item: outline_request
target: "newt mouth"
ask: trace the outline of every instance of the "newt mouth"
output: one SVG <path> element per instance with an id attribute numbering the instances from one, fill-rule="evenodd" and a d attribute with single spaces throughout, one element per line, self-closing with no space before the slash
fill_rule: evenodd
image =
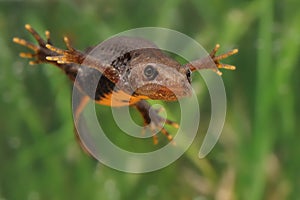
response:
<path id="1" fill-rule="evenodd" d="M 135 93 L 149 97 L 151 99 L 156 100 L 175 101 L 181 98 L 190 96 L 192 92 L 192 90 L 191 85 L 184 85 L 184 87 L 169 87 L 156 84 L 147 84 L 143 86 L 137 89 L 136 89 Z"/>

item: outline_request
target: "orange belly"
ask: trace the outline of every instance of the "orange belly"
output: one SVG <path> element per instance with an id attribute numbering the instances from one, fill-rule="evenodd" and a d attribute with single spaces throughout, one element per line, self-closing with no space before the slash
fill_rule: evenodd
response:
<path id="1" fill-rule="evenodd" d="M 132 105 L 143 99 L 148 99 L 148 97 L 144 96 L 132 96 L 120 90 L 118 90 L 118 91 L 107 94 L 102 98 L 99 100 L 95 102 L 102 105 L 104 105 L 113 107 L 117 107 L 126 106 Z"/>

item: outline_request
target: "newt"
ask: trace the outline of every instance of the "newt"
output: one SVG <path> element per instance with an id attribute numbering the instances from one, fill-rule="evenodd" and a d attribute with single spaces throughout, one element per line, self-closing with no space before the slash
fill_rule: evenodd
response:
<path id="1" fill-rule="evenodd" d="M 75 109 L 75 120 L 79 118 L 86 104 L 91 100 L 98 104 L 109 106 L 131 106 L 136 108 L 141 114 L 144 120 L 144 126 L 148 125 L 153 130 L 159 131 L 163 134 L 171 141 L 173 136 L 163 127 L 164 123 L 179 129 L 179 125 L 175 122 L 160 116 L 157 110 L 150 109 L 151 105 L 146 100 L 150 99 L 168 101 L 175 101 L 183 97 L 189 96 L 191 93 L 192 72 L 196 70 L 211 69 L 215 71 L 220 75 L 223 74 L 218 70 L 222 68 L 230 70 L 234 70 L 236 66 L 220 63 L 221 60 L 237 53 L 237 48 L 220 55 L 215 55 L 220 46 L 218 43 L 207 57 L 193 61 L 183 65 L 167 55 L 152 42 L 142 38 L 123 36 L 114 37 L 103 42 L 98 46 L 97 55 L 89 55 L 94 47 L 90 47 L 85 51 L 79 51 L 72 47 L 68 38 L 64 36 L 64 41 L 68 49 L 64 50 L 56 47 L 52 44 L 49 31 L 45 31 L 46 39 L 43 39 L 30 25 L 26 24 L 25 29 L 34 37 L 38 44 L 37 45 L 17 37 L 13 37 L 13 42 L 26 47 L 34 52 L 32 53 L 20 53 L 20 57 L 32 59 L 29 63 L 31 65 L 43 63 L 47 63 L 55 65 L 63 71 L 73 83 L 77 80 L 75 86 L 80 92 L 81 96 L 81 100 Z M 90 92 L 85 89 L 92 80 L 97 80 L 96 92 Z M 78 133 L 75 131 L 76 137 L 84 150 L 89 153 L 88 148 L 80 141 Z M 153 137 L 155 145 L 158 141 L 156 135 Z"/>

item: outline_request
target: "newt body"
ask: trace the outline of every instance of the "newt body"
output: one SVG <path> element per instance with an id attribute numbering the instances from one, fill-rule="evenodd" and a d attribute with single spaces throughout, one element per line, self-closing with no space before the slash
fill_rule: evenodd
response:
<path id="1" fill-rule="evenodd" d="M 159 130 L 171 140 L 172 136 L 168 132 L 163 126 L 164 123 L 178 128 L 178 124 L 162 117 L 147 103 L 146 99 L 155 99 L 167 101 L 175 101 L 179 98 L 189 96 L 191 92 L 191 81 L 192 71 L 204 69 L 211 69 L 215 70 L 220 74 L 218 68 L 234 69 L 234 66 L 223 64 L 218 61 L 236 53 L 236 49 L 219 56 L 214 56 L 220 45 L 217 45 L 210 55 L 206 58 L 198 60 L 182 65 L 162 52 L 156 45 L 149 41 L 139 38 L 121 36 L 113 38 L 103 42 L 95 48 L 90 48 L 84 52 L 76 51 L 70 44 L 68 38 L 64 38 L 68 50 L 64 50 L 54 47 L 50 40 L 50 33 L 46 30 L 46 40 L 42 39 L 40 35 L 29 25 L 24 26 L 34 37 L 38 41 L 38 46 L 19 38 L 14 38 L 13 41 L 34 51 L 34 53 L 21 53 L 20 57 L 32 58 L 36 59 L 29 64 L 48 63 L 53 64 L 62 69 L 72 82 L 76 81 L 75 85 L 80 92 L 82 101 L 76 106 L 75 121 L 79 117 L 86 104 L 90 99 L 101 105 L 112 106 L 131 106 L 136 107 L 143 117 L 146 125 L 150 125 L 151 129 Z M 79 141 L 82 147 L 88 151 L 84 145 Z M 96 83 L 95 91 L 91 86 Z M 156 136 L 154 138 L 155 144 L 157 141 Z"/>

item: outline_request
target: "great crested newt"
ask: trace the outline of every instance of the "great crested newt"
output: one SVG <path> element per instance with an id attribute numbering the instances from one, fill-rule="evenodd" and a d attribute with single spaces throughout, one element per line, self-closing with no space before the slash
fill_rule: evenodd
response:
<path id="1" fill-rule="evenodd" d="M 76 81 L 75 87 L 80 91 L 81 99 L 75 110 L 75 120 L 79 117 L 88 101 L 93 100 L 99 104 L 109 106 L 131 106 L 136 108 L 141 114 L 144 120 L 144 125 L 150 125 L 150 129 L 159 131 L 165 135 L 170 141 L 173 138 L 163 126 L 164 123 L 179 129 L 178 124 L 159 115 L 157 110 L 150 109 L 151 105 L 145 100 L 150 99 L 169 101 L 175 101 L 179 98 L 191 95 L 191 80 L 192 72 L 196 70 L 207 69 L 215 70 L 221 76 L 220 68 L 235 70 L 234 66 L 222 63 L 219 61 L 239 52 L 236 48 L 224 54 L 216 56 L 216 53 L 221 45 L 217 44 L 210 54 L 206 57 L 183 65 L 170 57 L 158 48 L 155 44 L 148 40 L 135 37 L 122 36 L 114 37 L 103 42 L 97 46 L 97 55 L 89 55 L 93 48 L 93 46 L 84 52 L 79 51 L 72 47 L 67 37 L 63 37 L 67 48 L 68 49 L 64 50 L 56 47 L 51 43 L 49 31 L 45 31 L 46 39 L 45 41 L 30 25 L 26 24 L 25 29 L 34 37 L 38 44 L 36 45 L 23 39 L 17 38 L 13 38 L 13 42 L 31 49 L 34 53 L 20 53 L 20 57 L 34 59 L 29 64 L 49 63 L 57 66 L 67 75 L 72 82 Z M 85 90 L 86 86 L 95 78 L 97 81 L 96 91 L 93 92 Z M 88 152 L 88 150 L 80 140 L 78 135 L 76 135 L 82 148 Z M 154 143 L 159 142 L 154 134 Z"/>

